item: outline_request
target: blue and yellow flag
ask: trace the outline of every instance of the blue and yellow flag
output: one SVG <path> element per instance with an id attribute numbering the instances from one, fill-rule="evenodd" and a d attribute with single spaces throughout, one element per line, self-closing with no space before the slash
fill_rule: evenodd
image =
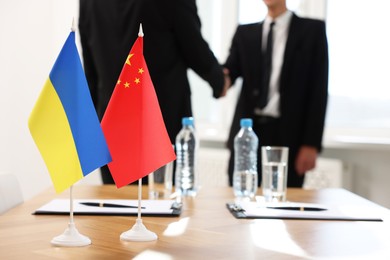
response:
<path id="1" fill-rule="evenodd" d="M 86 79 L 75 43 L 75 33 L 71 31 L 53 67 L 40 95 L 30 116 L 28 124 L 32 136 L 44 160 L 49 172 L 57 194 L 63 191 L 94 170 L 110 162 L 111 158 L 106 141 L 93 105 Z"/>

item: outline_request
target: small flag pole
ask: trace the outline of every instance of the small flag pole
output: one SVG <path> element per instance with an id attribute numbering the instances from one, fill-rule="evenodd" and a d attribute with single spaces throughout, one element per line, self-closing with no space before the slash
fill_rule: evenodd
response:
<path id="1" fill-rule="evenodd" d="M 136 220 L 136 222 L 131 229 L 121 234 L 120 237 L 121 240 L 130 241 L 152 241 L 157 240 L 157 236 L 154 232 L 150 231 L 143 225 L 141 216 L 141 212 L 142 190 L 142 179 L 141 177 L 138 181 L 138 216 Z M 142 23 L 140 26 L 138 36 L 143 37 L 144 35 L 142 27 Z"/>
<path id="2" fill-rule="evenodd" d="M 143 178 L 139 179 L 138 184 L 138 219 L 141 219 L 141 209 L 142 193 L 142 179 Z"/>
<path id="3" fill-rule="evenodd" d="M 75 225 L 73 215 L 74 215 L 73 204 L 73 185 L 71 185 L 70 188 L 70 221 L 67 228 L 66 229 L 61 235 L 57 236 L 52 239 L 51 244 L 58 246 L 70 247 L 83 246 L 89 245 L 91 244 L 91 240 L 87 237 L 79 233 Z"/>

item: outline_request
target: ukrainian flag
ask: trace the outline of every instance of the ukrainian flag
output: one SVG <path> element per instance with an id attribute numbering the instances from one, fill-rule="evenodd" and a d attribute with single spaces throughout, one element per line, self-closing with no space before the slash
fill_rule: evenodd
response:
<path id="1" fill-rule="evenodd" d="M 111 158 L 91 97 L 78 52 L 75 43 L 75 33 L 71 31 L 54 65 L 30 116 L 28 124 L 32 136 L 42 156 L 50 174 L 55 189 L 58 193 L 63 191 L 94 170 L 110 162 Z"/>

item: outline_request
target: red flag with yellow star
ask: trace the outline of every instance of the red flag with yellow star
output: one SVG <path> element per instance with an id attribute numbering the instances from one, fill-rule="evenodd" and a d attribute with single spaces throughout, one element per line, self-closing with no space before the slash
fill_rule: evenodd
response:
<path id="1" fill-rule="evenodd" d="M 108 164 L 109 169 L 117 187 L 119 188 L 135 181 L 143 177 L 156 170 L 162 166 L 176 159 L 174 151 L 165 127 L 158 101 L 150 75 L 143 54 L 143 36 L 141 30 L 139 36 L 135 42 L 126 60 L 115 88 L 102 120 L 102 127 L 112 158 L 112 162 Z"/>

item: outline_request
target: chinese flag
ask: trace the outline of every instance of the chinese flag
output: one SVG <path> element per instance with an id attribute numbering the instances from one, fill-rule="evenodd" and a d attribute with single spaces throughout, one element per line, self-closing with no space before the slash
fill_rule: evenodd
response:
<path id="1" fill-rule="evenodd" d="M 102 120 L 102 126 L 112 158 L 112 162 L 108 164 L 111 173 L 117 187 L 119 188 L 135 181 L 149 174 L 164 165 L 176 159 L 174 151 L 165 127 L 158 101 L 143 54 L 143 36 L 141 31 L 130 52 L 126 60 Z"/>

